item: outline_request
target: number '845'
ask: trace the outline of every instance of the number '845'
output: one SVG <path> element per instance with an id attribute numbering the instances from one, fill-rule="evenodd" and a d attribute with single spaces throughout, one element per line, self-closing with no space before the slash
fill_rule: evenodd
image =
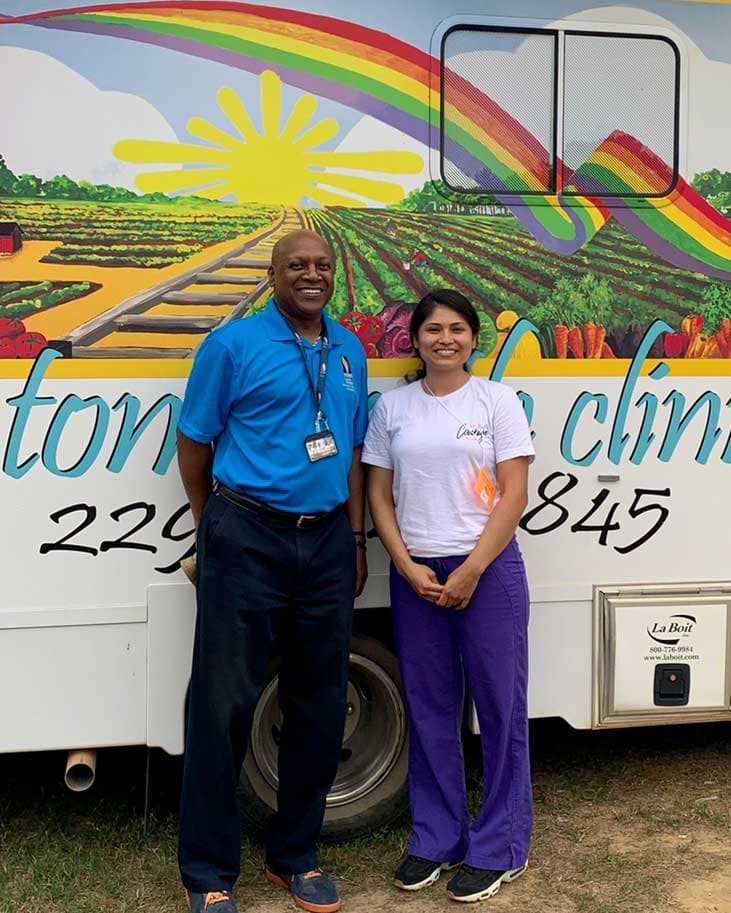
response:
<path id="1" fill-rule="evenodd" d="M 556 471 L 541 481 L 537 491 L 541 502 L 523 515 L 519 525 L 526 532 L 532 535 L 541 535 L 554 531 L 570 520 L 570 510 L 559 500 L 580 484 L 575 474 Z M 670 513 L 668 506 L 651 499 L 658 498 L 669 498 L 671 494 L 670 488 L 659 489 L 635 488 L 632 502 L 626 509 L 626 513 L 632 521 L 645 515 L 650 524 L 641 534 L 626 544 L 612 546 L 619 554 L 628 554 L 641 546 L 655 535 L 665 523 Z M 590 509 L 570 526 L 572 532 L 592 532 L 598 534 L 598 541 L 601 546 L 608 546 L 610 533 L 621 533 L 622 525 L 620 520 L 623 510 L 618 500 L 604 507 L 611 493 L 609 488 L 601 488 L 592 499 Z"/>

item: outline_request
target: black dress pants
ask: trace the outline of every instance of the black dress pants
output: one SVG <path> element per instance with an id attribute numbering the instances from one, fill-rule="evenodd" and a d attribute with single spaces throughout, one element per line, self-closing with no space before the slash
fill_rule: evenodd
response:
<path id="1" fill-rule="evenodd" d="M 324 815 L 326 797 L 337 771 L 343 738 L 356 567 L 354 538 L 345 511 L 339 508 L 314 527 L 299 529 L 283 520 L 262 517 L 231 502 L 218 493 L 210 498 L 199 525 L 198 546 L 197 614 L 183 783 L 178 857 L 184 886 L 193 892 L 231 890 L 240 872 L 240 825 L 237 795 L 238 779 L 248 743 L 255 705 L 266 683 L 273 642 L 277 642 L 281 655 L 279 698 L 283 719 L 279 753 L 278 809 L 270 826 L 266 842 L 267 861 L 279 871 L 295 875 L 317 867 L 316 846 Z"/>

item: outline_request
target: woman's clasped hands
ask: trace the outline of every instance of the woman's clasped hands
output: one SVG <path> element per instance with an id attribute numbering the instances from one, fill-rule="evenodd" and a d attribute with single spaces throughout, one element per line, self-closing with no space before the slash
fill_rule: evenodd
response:
<path id="1" fill-rule="evenodd" d="M 484 570 L 472 562 L 468 558 L 450 574 L 444 584 L 440 584 L 434 570 L 428 566 L 411 560 L 406 567 L 398 570 L 419 596 L 439 606 L 450 607 L 462 610 L 467 607 Z"/>

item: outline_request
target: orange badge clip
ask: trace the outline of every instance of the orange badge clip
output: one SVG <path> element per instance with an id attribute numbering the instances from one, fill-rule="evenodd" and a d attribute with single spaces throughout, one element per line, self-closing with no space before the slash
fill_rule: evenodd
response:
<path id="1" fill-rule="evenodd" d="M 497 492 L 496 485 L 491 477 L 484 467 L 480 467 L 476 486 L 477 494 L 488 510 L 492 510 Z"/>

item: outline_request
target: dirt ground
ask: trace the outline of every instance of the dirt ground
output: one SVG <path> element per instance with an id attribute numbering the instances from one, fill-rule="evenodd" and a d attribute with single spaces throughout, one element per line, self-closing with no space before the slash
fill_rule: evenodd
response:
<path id="1" fill-rule="evenodd" d="M 499 913 L 518 910 L 524 913 L 589 913 L 617 913 L 621 911 L 651 913 L 729 913 L 731 909 L 731 835 L 704 828 L 698 829 L 691 835 L 639 834 L 635 828 L 611 819 L 595 820 L 586 822 L 601 837 L 598 846 L 586 841 L 576 847 L 576 853 L 586 857 L 582 863 L 566 861 L 568 871 L 562 873 L 549 861 L 536 861 L 519 881 L 504 888 L 490 901 L 468 907 Z M 412 896 L 396 891 L 387 885 L 366 889 L 362 883 L 349 887 L 345 879 L 339 879 L 347 910 L 351 913 L 388 913 L 399 910 L 409 913 L 428 913 L 461 909 L 446 896 L 447 875 L 435 886 Z M 268 887 L 260 894 L 261 884 L 238 893 L 243 909 L 251 913 L 281 913 L 296 906 Z"/>
<path id="2" fill-rule="evenodd" d="M 727 724 L 608 732 L 575 732 L 559 721 L 539 721 L 531 725 L 536 819 L 529 871 L 491 900 L 468 908 L 499 913 L 731 913 L 731 728 Z M 150 827 L 143 833 L 144 751 L 122 749 L 100 753 L 97 784 L 90 792 L 73 796 L 62 789 L 63 754 L 0 756 L 0 913 L 183 913 L 185 907 L 177 878 L 175 852 L 180 761 L 160 754 L 153 755 Z M 409 840 L 407 822 L 401 827 L 384 830 L 343 845 L 322 847 L 321 863 L 340 885 L 344 913 L 429 913 L 461 909 L 445 895 L 446 876 L 428 890 L 409 895 L 391 888 L 391 876 Z M 289 897 L 262 878 L 260 847 L 253 845 L 245 848 L 242 876 L 235 892 L 242 913 L 284 913 L 297 909 Z M 467 765 L 473 811 L 479 806 L 480 761 L 476 739 L 467 743 Z"/>
<path id="3" fill-rule="evenodd" d="M 533 725 L 533 762 L 536 809 L 533 848 L 528 872 L 513 884 L 504 886 L 495 898 L 467 909 L 537 913 L 731 913 L 731 727 L 719 726 L 576 734 L 557 721 L 544 721 Z M 346 851 L 354 871 L 339 878 L 349 913 L 384 913 L 399 910 L 409 913 L 429 913 L 461 909 L 445 895 L 446 876 L 428 890 L 410 896 L 392 889 L 388 880 L 405 844 L 382 839 L 374 848 L 371 879 L 356 849 L 329 850 L 325 858 L 336 875 Z M 253 913 L 279 913 L 287 902 L 257 880 L 241 884 L 242 908 Z M 474 743 L 468 751 L 468 767 L 473 788 L 473 808 L 479 803 L 479 761 Z"/>

